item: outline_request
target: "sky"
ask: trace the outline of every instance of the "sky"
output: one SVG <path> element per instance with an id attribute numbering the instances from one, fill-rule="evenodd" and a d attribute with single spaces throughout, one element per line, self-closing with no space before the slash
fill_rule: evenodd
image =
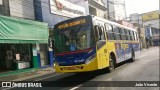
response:
<path id="1" fill-rule="evenodd" d="M 124 0 L 126 5 L 126 12 L 128 17 L 130 15 L 128 14 L 139 13 L 140 14 L 152 11 L 157 10 L 159 10 L 159 0 Z"/>

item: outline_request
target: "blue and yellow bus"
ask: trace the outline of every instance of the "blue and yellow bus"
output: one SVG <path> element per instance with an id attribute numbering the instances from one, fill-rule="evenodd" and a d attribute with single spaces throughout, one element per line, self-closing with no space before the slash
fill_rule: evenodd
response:
<path id="1" fill-rule="evenodd" d="M 58 72 L 81 72 L 92 71 L 100 69 L 104 69 L 104 68 L 111 72 L 116 66 L 119 63 L 129 59 L 132 61 L 136 60 L 135 59 L 135 52 L 139 50 L 139 42 L 138 35 L 136 30 L 119 24 L 117 23 L 106 20 L 99 17 L 89 15 L 87 16 L 82 16 L 74 18 L 69 19 L 56 24 L 54 27 L 54 40 L 55 62 L 54 67 L 57 73 Z"/>

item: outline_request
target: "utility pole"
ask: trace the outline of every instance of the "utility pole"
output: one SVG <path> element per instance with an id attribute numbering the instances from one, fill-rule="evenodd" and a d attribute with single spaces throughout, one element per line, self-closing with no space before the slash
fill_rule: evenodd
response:
<path id="1" fill-rule="evenodd" d="M 108 16 L 108 20 L 110 20 L 110 15 L 109 4 L 109 0 L 107 0 L 107 10 Z"/>
<path id="2" fill-rule="evenodd" d="M 142 50 L 142 46 L 141 35 L 141 31 L 140 27 L 141 29 L 140 24 L 139 19 L 140 21 L 139 17 L 139 13 L 137 16 L 138 20 L 137 18 L 138 22 L 138 32 L 140 45 L 140 50 Z"/>
<path id="3" fill-rule="evenodd" d="M 123 1 L 125 13 L 125 19 L 127 17 L 126 8 L 126 6 L 125 1 Z"/>

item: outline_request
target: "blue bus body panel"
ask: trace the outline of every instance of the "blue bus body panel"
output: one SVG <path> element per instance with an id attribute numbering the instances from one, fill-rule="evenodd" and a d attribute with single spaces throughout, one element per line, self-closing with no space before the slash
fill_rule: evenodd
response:
<path id="1" fill-rule="evenodd" d="M 116 51 L 116 53 L 117 63 L 121 62 L 130 58 L 131 58 L 131 50 L 133 49 L 135 52 L 140 50 L 139 45 L 140 44 L 130 43 L 115 43 Z M 122 45 L 124 45 L 128 46 L 126 47 Z"/>
<path id="2" fill-rule="evenodd" d="M 61 66 L 67 66 L 74 65 L 85 64 L 86 59 L 96 53 L 96 49 L 94 49 L 96 48 L 92 49 L 92 51 L 81 52 L 77 53 L 79 52 L 72 54 L 67 54 L 57 55 L 55 58 L 55 59 L 59 64 Z"/>

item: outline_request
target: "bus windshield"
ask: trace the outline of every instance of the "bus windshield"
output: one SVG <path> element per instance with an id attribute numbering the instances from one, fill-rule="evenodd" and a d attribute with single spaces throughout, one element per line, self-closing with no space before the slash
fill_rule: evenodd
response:
<path id="1" fill-rule="evenodd" d="M 78 50 L 82 50 L 90 48 L 94 46 L 95 44 L 95 39 L 94 34 L 92 28 L 92 26 L 77 26 L 75 27 L 70 27 L 66 29 L 60 30 L 62 29 L 55 29 L 54 34 L 54 42 L 55 40 L 54 45 L 55 53 L 69 52 Z"/>

